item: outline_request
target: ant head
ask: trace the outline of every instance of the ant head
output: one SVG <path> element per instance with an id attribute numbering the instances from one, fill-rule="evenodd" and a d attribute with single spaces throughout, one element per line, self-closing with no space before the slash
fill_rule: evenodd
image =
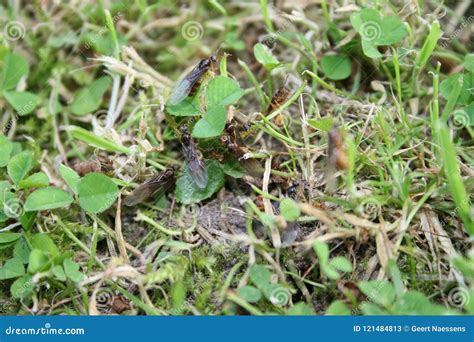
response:
<path id="1" fill-rule="evenodd" d="M 220 138 L 221 142 L 224 144 L 228 144 L 230 141 L 229 136 L 225 135 L 222 135 Z"/>
<path id="2" fill-rule="evenodd" d="M 169 170 L 169 171 L 174 173 L 175 172 L 179 170 L 180 168 L 180 166 L 175 164 L 174 164 L 170 166 L 169 166 L 167 170 Z"/>
<path id="3" fill-rule="evenodd" d="M 208 58 L 200 60 L 199 67 L 200 69 L 204 69 L 209 68 L 212 64 L 216 62 L 217 60 L 216 56 L 213 55 Z"/>
<path id="4" fill-rule="evenodd" d="M 181 131 L 179 132 L 183 135 L 188 135 L 189 133 L 187 125 L 182 125 L 179 130 Z"/>

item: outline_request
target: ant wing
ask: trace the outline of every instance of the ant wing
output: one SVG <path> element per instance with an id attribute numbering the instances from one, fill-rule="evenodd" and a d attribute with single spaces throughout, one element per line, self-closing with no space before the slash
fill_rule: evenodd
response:
<path id="1" fill-rule="evenodd" d="M 196 83 L 207 69 L 196 66 L 193 70 L 177 83 L 168 101 L 168 105 L 176 105 L 186 98 L 189 94 Z"/>

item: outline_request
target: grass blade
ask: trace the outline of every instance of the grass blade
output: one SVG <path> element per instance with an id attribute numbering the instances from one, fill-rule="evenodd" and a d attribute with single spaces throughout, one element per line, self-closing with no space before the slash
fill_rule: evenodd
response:
<path id="1" fill-rule="evenodd" d="M 474 236 L 474 223 L 471 214 L 471 208 L 469 199 L 462 179 L 454 145 L 450 137 L 448 128 L 444 124 L 439 122 L 437 128 L 438 133 L 437 136 L 439 139 L 440 152 L 443 159 L 443 166 L 448 182 L 448 186 L 456 206 L 456 210 L 464 224 L 467 232 L 470 236 Z"/>
<path id="2" fill-rule="evenodd" d="M 417 59 L 415 64 L 419 74 L 427 62 L 437 44 L 438 41 L 441 36 L 441 31 L 439 22 L 435 21 L 432 25 L 430 32 L 425 41 L 421 51 Z"/>
<path id="3" fill-rule="evenodd" d="M 72 136 L 77 139 L 81 140 L 87 143 L 92 146 L 108 151 L 115 152 L 120 152 L 128 154 L 131 151 L 127 148 L 103 137 L 100 137 L 80 127 L 74 126 L 69 126 L 69 130 Z"/>

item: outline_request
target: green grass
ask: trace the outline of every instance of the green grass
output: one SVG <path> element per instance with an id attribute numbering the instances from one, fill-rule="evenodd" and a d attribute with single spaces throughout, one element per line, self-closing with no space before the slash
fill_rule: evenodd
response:
<path id="1" fill-rule="evenodd" d="M 0 10 L 0 106 L 2 110 L 0 144 L 0 311 L 12 314 L 246 315 L 369 314 L 473 314 L 474 272 L 472 265 L 474 226 L 472 196 L 474 192 L 473 97 L 473 47 L 462 21 L 469 17 L 437 1 L 419 2 L 402 7 L 386 2 L 360 6 L 360 10 L 339 7 L 335 2 L 308 3 L 301 14 L 296 7 L 276 8 L 271 1 L 251 1 L 244 4 L 213 0 L 184 7 L 171 1 L 122 1 L 105 8 L 105 2 L 83 1 L 77 5 L 32 3 L 20 8 L 14 0 Z M 174 105 L 167 103 L 177 81 L 204 59 L 215 54 L 219 60 L 184 101 Z M 175 166 L 173 186 L 154 194 L 133 207 L 126 206 L 123 200 L 149 178 L 168 171 Z M 190 170 L 182 149 L 183 126 L 187 126 L 203 162 L 202 170 Z M 454 36 L 447 25 L 454 18 L 460 28 Z M 280 100 L 272 98 L 283 86 L 289 90 Z M 205 175 L 205 187 L 194 180 L 200 171 Z M 435 15 L 446 8 L 446 17 Z"/>

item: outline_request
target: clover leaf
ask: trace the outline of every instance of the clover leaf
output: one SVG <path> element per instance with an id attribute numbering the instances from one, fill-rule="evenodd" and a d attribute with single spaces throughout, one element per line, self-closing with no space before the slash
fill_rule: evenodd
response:
<path id="1" fill-rule="evenodd" d="M 364 9 L 360 11 L 352 14 L 350 19 L 353 27 L 360 34 L 362 41 L 362 47 L 365 55 L 372 58 L 379 58 L 383 56 L 377 49 L 378 46 L 385 46 L 394 44 L 400 41 L 407 33 L 407 31 L 401 19 L 395 16 L 383 16 L 377 11 L 373 9 Z"/>

